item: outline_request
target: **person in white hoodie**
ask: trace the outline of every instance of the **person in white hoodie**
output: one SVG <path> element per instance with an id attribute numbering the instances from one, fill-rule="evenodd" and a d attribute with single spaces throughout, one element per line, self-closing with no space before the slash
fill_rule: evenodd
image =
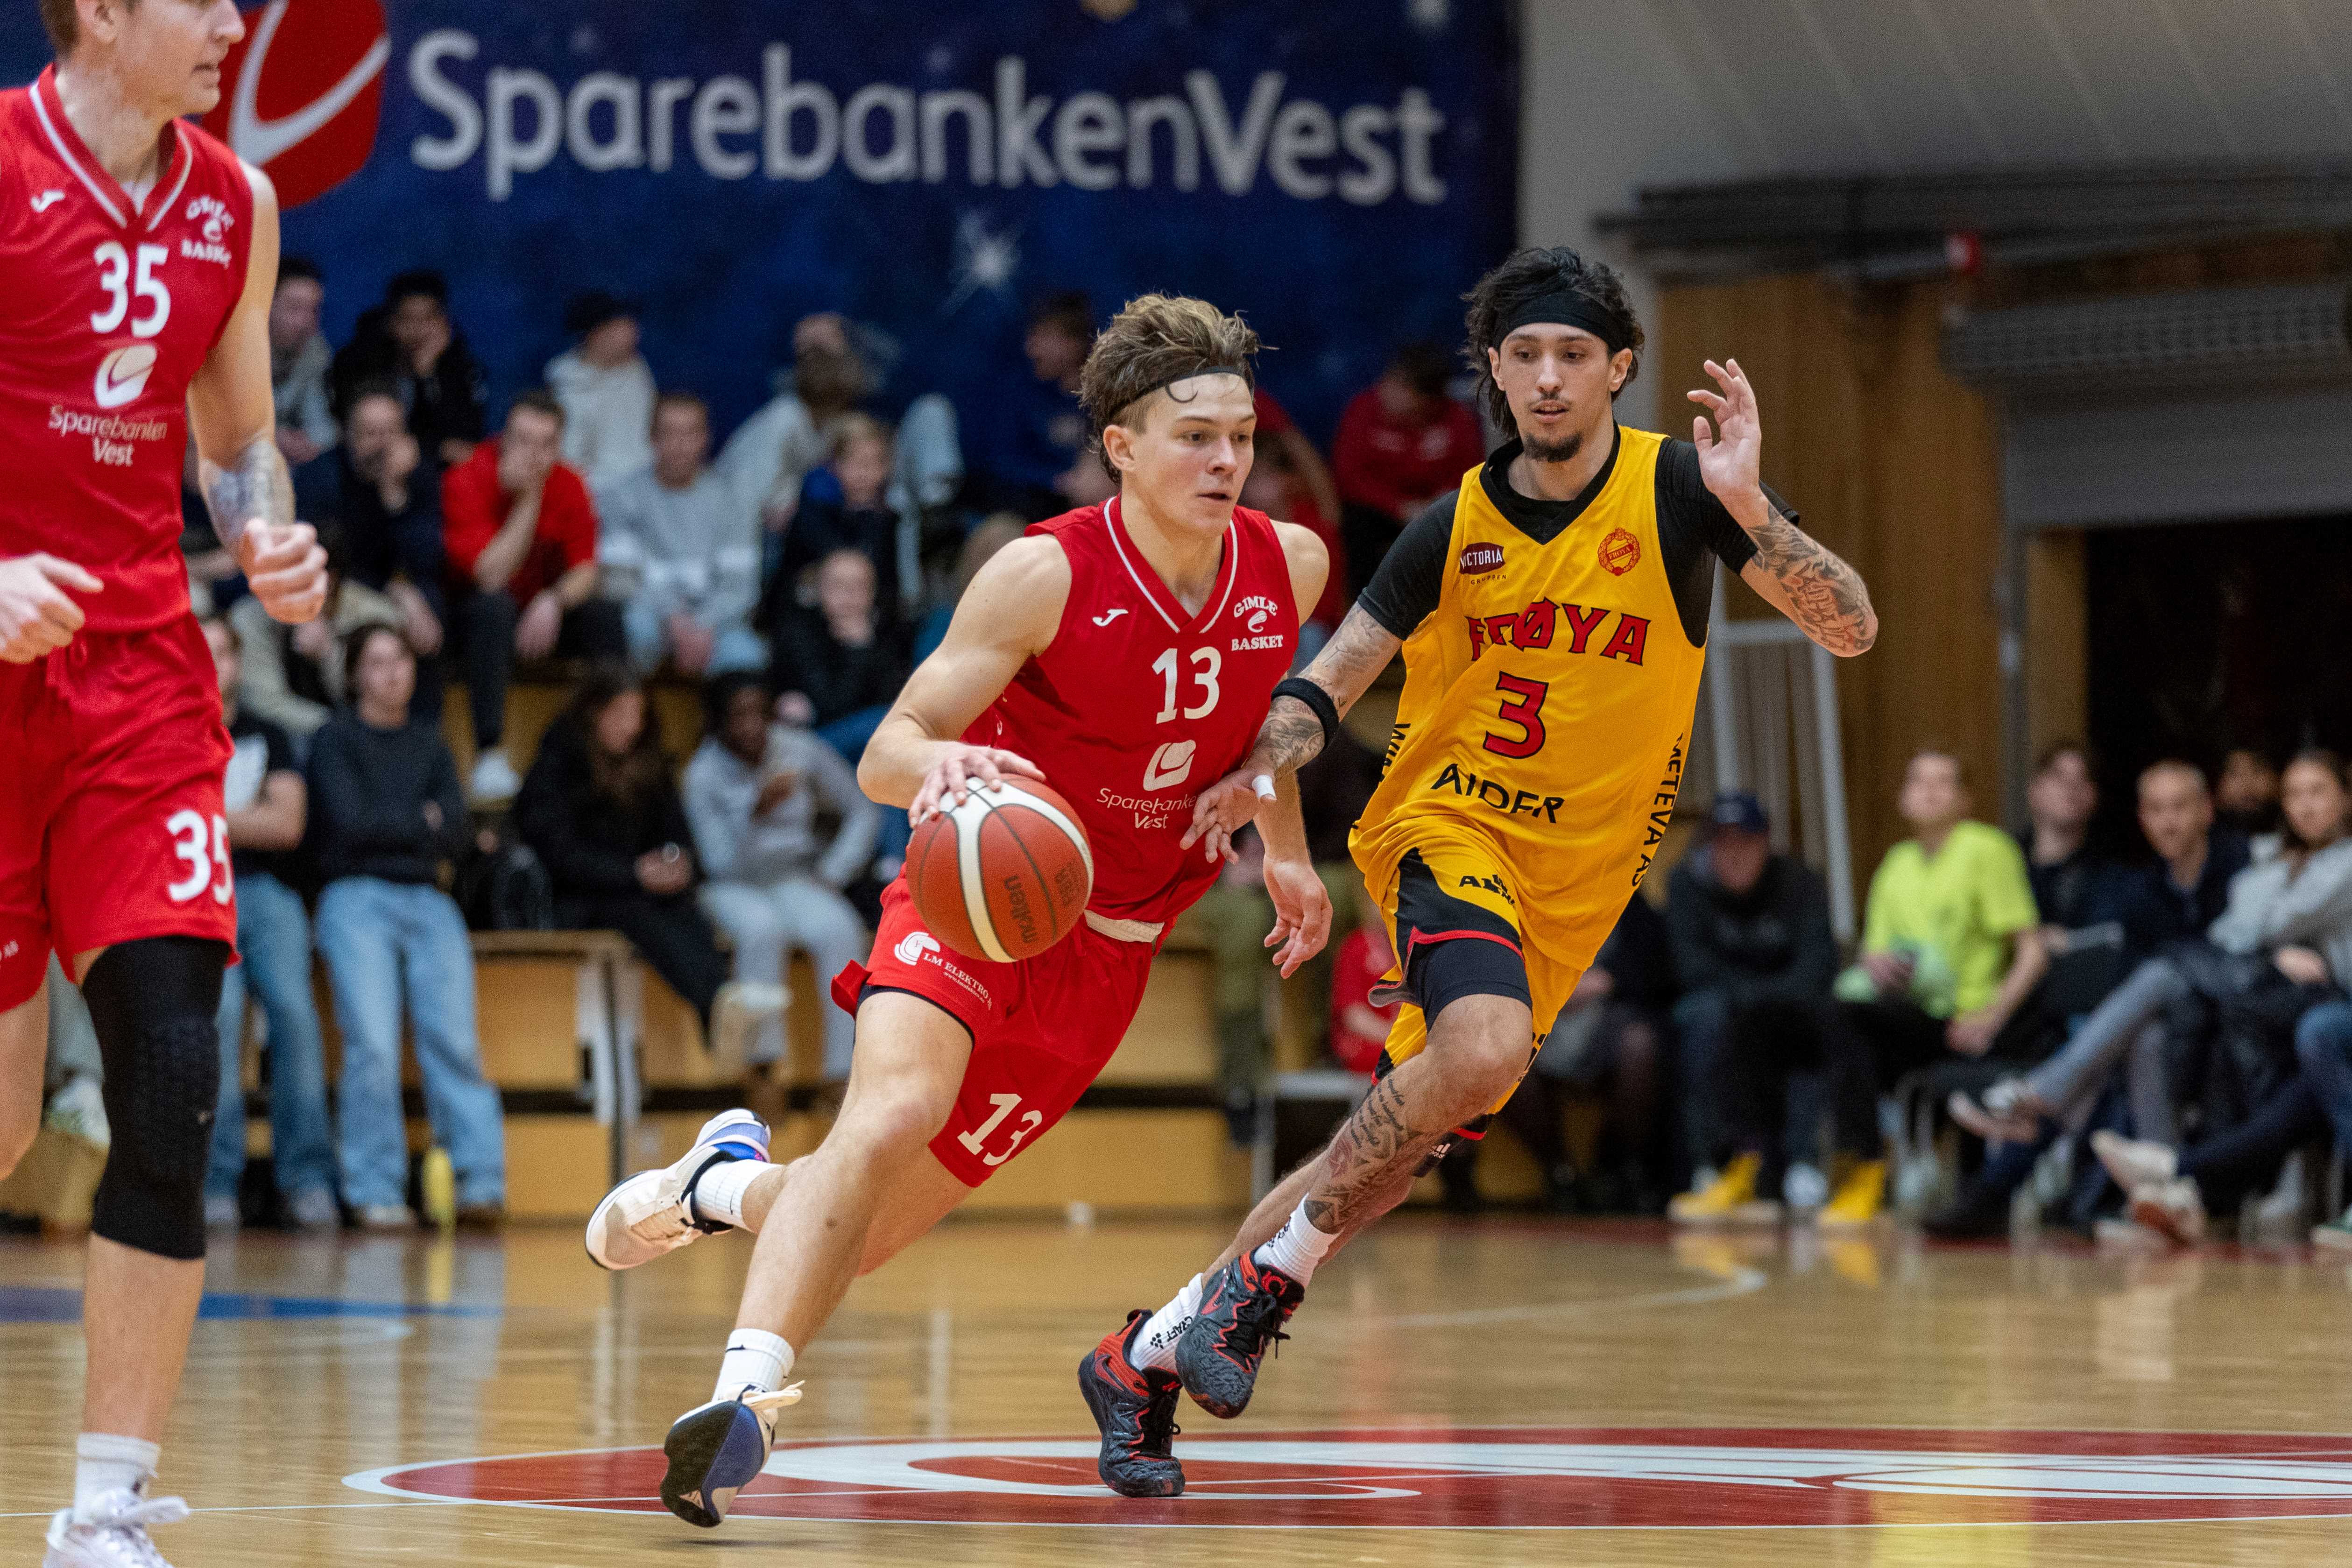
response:
<path id="1" fill-rule="evenodd" d="M 868 955 L 871 941 L 862 920 L 840 891 L 864 870 L 874 856 L 882 811 L 862 794 L 851 768 L 832 747 L 806 730 L 769 722 L 772 698 L 758 674 L 738 673 L 715 679 L 708 688 L 708 734 L 684 771 L 684 807 L 707 879 L 698 892 L 705 913 L 732 938 L 738 980 L 781 985 L 789 951 L 806 952 L 823 984 Z M 823 1077 L 835 1084 L 847 1079 L 856 1027 L 851 1013 L 827 1006 Z M 781 1018 L 765 1023 L 749 1048 L 752 1063 L 774 1062 L 784 1051 Z M 820 811 L 840 821 L 828 843 L 818 826 Z"/>
<path id="2" fill-rule="evenodd" d="M 601 523 L 598 553 L 605 593 L 620 601 L 629 655 L 639 673 L 649 675 L 667 658 L 680 674 L 693 676 L 761 668 L 768 661 L 767 647 L 749 623 L 760 597 L 761 544 L 759 521 L 723 479 L 703 465 L 710 446 L 708 407 L 693 394 L 672 391 L 657 398 L 652 416 L 652 461 L 596 489 Z"/>
<path id="3" fill-rule="evenodd" d="M 575 298 L 566 309 L 565 327 L 579 339 L 575 346 L 546 365 L 546 382 L 565 412 L 562 456 L 596 490 L 646 465 L 652 458 L 649 435 L 657 389 L 651 371 L 639 351 L 639 326 L 632 307 L 607 292 L 593 291 Z"/>

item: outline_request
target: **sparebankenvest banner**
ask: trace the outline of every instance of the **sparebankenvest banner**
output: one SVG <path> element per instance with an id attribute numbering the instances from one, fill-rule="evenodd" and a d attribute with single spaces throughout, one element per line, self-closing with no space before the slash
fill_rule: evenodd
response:
<path id="1" fill-rule="evenodd" d="M 766 397 L 798 317 L 832 309 L 883 329 L 901 345 L 895 387 L 948 392 L 972 419 L 997 377 L 1020 374 L 1023 310 L 1048 290 L 1086 289 L 1099 317 L 1147 289 L 1193 291 L 1246 314 L 1270 343 L 1265 381 L 1318 437 L 1405 339 L 1459 340 L 1461 292 L 1513 242 L 1517 101 L 1511 0 L 276 0 L 250 11 L 211 126 L 273 177 L 286 204 L 285 247 L 325 269 L 330 335 L 340 341 L 395 271 L 437 267 L 452 284 L 453 311 L 504 400 L 562 349 L 564 300 L 593 287 L 637 302 L 656 378 L 705 395 L 722 433 Z M 0 11 L 0 65 L 11 84 L 29 81 L 49 54 L 31 0 Z"/>

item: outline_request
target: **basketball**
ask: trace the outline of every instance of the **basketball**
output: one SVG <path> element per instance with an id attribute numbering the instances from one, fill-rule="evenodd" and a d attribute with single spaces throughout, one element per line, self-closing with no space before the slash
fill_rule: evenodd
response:
<path id="1" fill-rule="evenodd" d="M 1067 801 L 1045 784 L 1024 779 L 978 787 L 952 807 L 940 811 L 915 829 L 908 852 L 906 875 L 911 898 L 927 928 L 948 946 L 971 958 L 1012 963 L 1036 956 L 1058 943 L 1080 920 L 1092 889 L 1094 865 L 1085 834 Z"/>

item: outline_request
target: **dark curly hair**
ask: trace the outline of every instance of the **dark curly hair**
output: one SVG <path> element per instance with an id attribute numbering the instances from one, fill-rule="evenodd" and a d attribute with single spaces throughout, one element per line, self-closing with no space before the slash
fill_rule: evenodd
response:
<path id="1" fill-rule="evenodd" d="M 1603 262 L 1587 259 L 1570 247 L 1525 248 L 1516 252 L 1484 276 L 1464 298 L 1467 304 L 1465 356 L 1478 378 L 1478 396 L 1492 423 L 1500 430 L 1513 431 L 1515 424 L 1507 396 L 1495 382 L 1488 364 L 1488 351 L 1500 345 L 1504 323 L 1528 300 L 1563 290 L 1579 295 L 1613 320 L 1634 357 L 1619 393 L 1637 377 L 1645 336 L 1618 273 Z"/>

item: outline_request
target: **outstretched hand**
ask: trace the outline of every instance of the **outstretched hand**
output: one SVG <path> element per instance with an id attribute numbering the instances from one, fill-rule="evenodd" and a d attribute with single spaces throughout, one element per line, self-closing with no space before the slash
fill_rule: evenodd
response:
<path id="1" fill-rule="evenodd" d="M 1276 910 L 1276 921 L 1263 945 L 1279 949 L 1273 957 L 1282 977 L 1288 978 L 1321 951 L 1328 941 L 1333 913 L 1328 889 L 1309 862 L 1269 858 L 1264 862 L 1265 886 Z"/>
<path id="2" fill-rule="evenodd" d="M 1761 422 L 1752 387 L 1734 359 L 1722 363 L 1708 359 L 1704 367 L 1722 389 L 1720 394 L 1696 388 L 1686 396 L 1708 411 L 1694 419 L 1693 442 L 1697 450 L 1702 476 L 1708 489 L 1727 505 L 1760 492 Z"/>
<path id="3" fill-rule="evenodd" d="M 1181 840 L 1180 848 L 1188 849 L 1201 841 L 1207 843 L 1206 858 L 1210 862 L 1235 860 L 1231 840 L 1242 827 L 1254 821 L 1265 800 L 1255 783 L 1259 774 L 1245 766 L 1202 792 L 1196 798 L 1193 822 Z"/>

